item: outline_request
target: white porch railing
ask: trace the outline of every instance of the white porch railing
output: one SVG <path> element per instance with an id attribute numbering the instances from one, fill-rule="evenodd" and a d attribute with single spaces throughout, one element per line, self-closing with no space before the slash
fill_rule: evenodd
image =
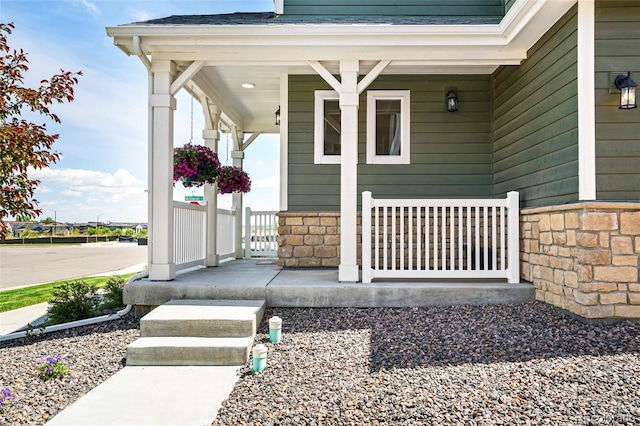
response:
<path id="1" fill-rule="evenodd" d="M 173 207 L 174 215 L 174 259 L 176 270 L 180 270 L 196 266 L 204 266 L 206 262 L 206 247 L 208 234 L 207 225 L 207 206 L 174 201 Z M 217 226 L 217 250 L 220 260 L 235 257 L 236 249 L 235 230 L 236 216 L 235 211 L 230 210 L 218 209 Z"/>
<path id="2" fill-rule="evenodd" d="M 176 270 L 186 269 L 194 266 L 203 265 L 206 257 L 207 214 L 207 206 L 174 201 L 173 203 L 174 221 L 174 261 L 176 266 Z"/>
<path id="3" fill-rule="evenodd" d="M 252 211 L 250 207 L 245 208 L 245 217 L 244 242 L 245 252 L 244 257 L 248 259 L 252 257 L 275 257 L 277 254 L 277 211 Z"/>
<path id="4" fill-rule="evenodd" d="M 505 199 L 373 199 L 370 191 L 365 191 L 362 196 L 362 282 L 368 283 L 377 278 L 420 278 L 449 279 L 506 278 L 510 284 L 519 282 L 519 193 L 510 191 Z"/>
<path id="5" fill-rule="evenodd" d="M 236 240 L 235 235 L 237 215 L 235 209 L 233 210 L 218 209 L 217 226 L 217 250 L 219 255 L 219 259 L 222 260 L 235 257 L 236 251 Z"/>

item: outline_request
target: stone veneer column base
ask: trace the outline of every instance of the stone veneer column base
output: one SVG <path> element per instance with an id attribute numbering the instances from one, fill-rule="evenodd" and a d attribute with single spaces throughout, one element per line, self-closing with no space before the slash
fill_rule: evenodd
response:
<path id="1" fill-rule="evenodd" d="M 278 237 L 278 265 L 285 267 L 326 267 L 337 268 L 340 263 L 340 212 L 292 212 L 284 211 L 277 214 L 279 218 Z M 361 235 L 360 216 L 358 216 L 358 235 Z M 358 244 L 358 261 L 360 260 L 361 244 Z"/>
<path id="2" fill-rule="evenodd" d="M 640 203 L 585 202 L 567 205 L 525 209 L 521 210 L 520 224 L 521 228 L 521 277 L 533 283 L 536 289 L 536 299 L 550 304 L 590 321 L 603 321 L 623 319 L 640 319 L 640 285 L 638 272 L 640 252 Z"/>

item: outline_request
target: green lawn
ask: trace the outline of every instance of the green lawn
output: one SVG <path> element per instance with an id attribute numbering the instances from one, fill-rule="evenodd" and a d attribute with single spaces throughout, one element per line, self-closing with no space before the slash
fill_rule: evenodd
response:
<path id="1" fill-rule="evenodd" d="M 66 282 L 76 280 L 64 280 L 33 286 L 10 290 L 0 292 L 0 313 L 49 301 L 53 298 L 54 288 Z M 97 277 L 78 278 L 90 284 L 95 284 L 100 288 L 104 287 L 111 276 L 101 276 Z M 135 274 L 133 273 L 120 275 L 125 281 Z"/>

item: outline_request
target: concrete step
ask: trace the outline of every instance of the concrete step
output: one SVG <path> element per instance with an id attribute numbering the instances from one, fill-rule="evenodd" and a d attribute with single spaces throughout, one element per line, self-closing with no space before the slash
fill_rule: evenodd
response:
<path id="1" fill-rule="evenodd" d="M 228 366 L 232 365 L 237 366 L 245 364 L 248 359 L 254 337 L 225 338 L 191 337 L 142 337 L 128 345 L 126 353 L 126 366 Z"/>
<path id="2" fill-rule="evenodd" d="M 142 337 L 182 336 L 201 337 L 247 337 L 254 336 L 264 313 L 265 305 L 264 300 L 205 300 L 181 299 L 168 302 L 156 308 L 142 318 L 140 322 L 140 332 Z"/>

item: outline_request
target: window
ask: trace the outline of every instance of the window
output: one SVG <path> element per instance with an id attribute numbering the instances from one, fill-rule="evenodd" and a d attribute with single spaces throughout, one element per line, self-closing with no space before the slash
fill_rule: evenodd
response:
<path id="1" fill-rule="evenodd" d="M 341 114 L 339 103 L 339 96 L 336 91 L 328 90 L 319 90 L 315 92 L 315 109 L 314 132 L 314 164 L 340 164 Z"/>
<path id="2" fill-rule="evenodd" d="M 367 91 L 367 164 L 410 164 L 410 98 L 409 91 Z"/>

